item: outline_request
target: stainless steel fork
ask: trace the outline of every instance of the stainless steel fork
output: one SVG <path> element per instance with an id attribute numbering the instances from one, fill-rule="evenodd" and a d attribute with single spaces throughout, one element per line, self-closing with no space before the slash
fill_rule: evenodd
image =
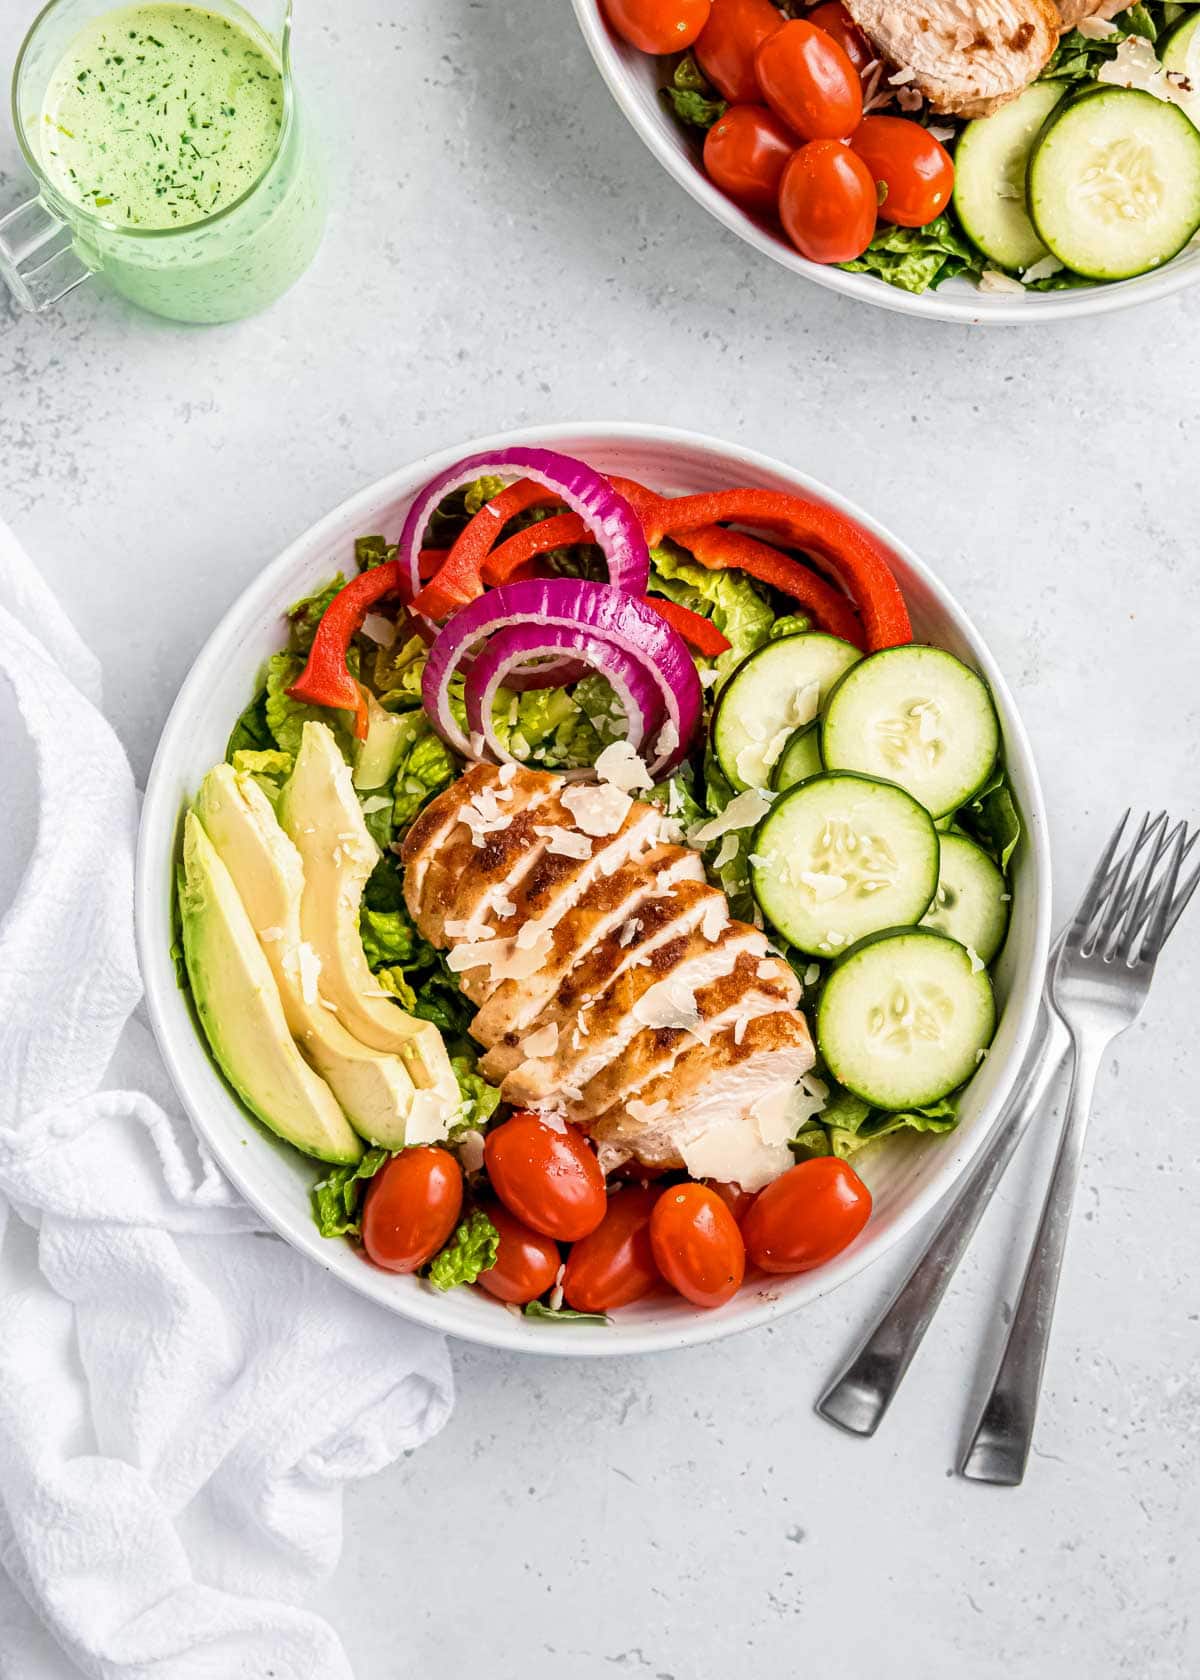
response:
<path id="1" fill-rule="evenodd" d="M 947 1205 L 919 1256 L 843 1367 L 835 1374 L 817 1404 L 819 1414 L 852 1433 L 868 1436 L 875 1432 L 896 1394 L 996 1188 L 1003 1177 L 1030 1122 L 1039 1114 L 1053 1082 L 1067 1060 L 1071 1038 L 1051 1002 L 1053 972 L 1067 932 L 1065 928 L 1052 948 L 1034 1040 L 1013 1091 L 977 1163 Z M 1167 922 L 1168 936 L 1200 884 L 1200 867 L 1178 888 Z M 1200 840 L 1200 829 L 1195 829 L 1184 845 L 1185 859 Z M 1110 869 L 1107 885 L 1115 886 L 1122 864 Z M 1132 891 L 1125 887 L 1125 906 L 1132 901 Z"/>
<path id="2" fill-rule="evenodd" d="M 1165 941 L 1188 838 L 1184 824 L 1169 830 L 1166 814 L 1143 818 L 1137 838 L 1113 874 L 1112 867 L 1128 822 L 1128 811 L 1113 835 L 1065 937 L 1052 979 L 1053 1004 L 1071 1034 L 1075 1057 L 1065 1123 L 1043 1211 L 994 1381 L 959 1468 L 964 1477 L 1007 1485 L 1021 1483 L 1029 1453 L 1071 1211 L 1077 1185 L 1097 1076 L 1108 1044 L 1141 1015 L 1159 953 Z"/>

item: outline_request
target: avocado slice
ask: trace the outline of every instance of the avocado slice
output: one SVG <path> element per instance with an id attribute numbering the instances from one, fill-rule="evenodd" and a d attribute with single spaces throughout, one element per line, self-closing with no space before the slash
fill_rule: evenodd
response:
<path id="1" fill-rule="evenodd" d="M 408 1143 L 435 1141 L 429 1134 L 429 1116 L 420 1112 L 415 1116 L 417 1137 L 406 1126 L 414 1106 L 414 1084 L 400 1057 L 366 1047 L 345 1028 L 321 997 L 319 958 L 302 940 L 300 915 L 305 874 L 299 852 L 279 824 L 269 799 L 250 775 L 239 774 L 223 762 L 207 774 L 195 802 L 196 813 L 232 879 L 257 935 L 278 987 L 287 1024 L 304 1057 L 327 1082 L 355 1130 L 371 1143 L 394 1150 Z"/>
<path id="2" fill-rule="evenodd" d="M 217 1063 L 248 1109 L 279 1136 L 307 1154 L 329 1163 L 355 1163 L 361 1158 L 364 1146 L 345 1118 L 328 1085 L 306 1064 L 289 1033 L 275 980 L 231 878 L 194 811 L 185 818 L 182 879 L 179 890 L 184 955 L 197 1011 Z"/>
<path id="3" fill-rule="evenodd" d="M 380 705 L 371 691 L 362 687 L 367 709 L 367 736 L 354 744 L 353 786 L 364 791 L 380 788 L 390 781 L 413 738 L 411 714 L 390 712 Z"/>
<path id="4" fill-rule="evenodd" d="M 278 806 L 278 819 L 301 855 L 305 882 L 301 905 L 301 934 L 321 961 L 321 992 L 336 1009 L 341 1023 L 366 1046 L 401 1055 L 428 1107 L 448 1121 L 462 1100 L 440 1033 L 434 1025 L 407 1015 L 371 974 L 362 945 L 359 924 L 362 891 L 381 855 L 367 828 L 354 790 L 351 773 L 328 726 L 307 721 L 292 775 L 284 786 Z"/>

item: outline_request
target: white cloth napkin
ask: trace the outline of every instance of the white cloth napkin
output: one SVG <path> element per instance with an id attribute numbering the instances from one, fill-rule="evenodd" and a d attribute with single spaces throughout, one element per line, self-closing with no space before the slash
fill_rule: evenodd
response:
<path id="1" fill-rule="evenodd" d="M 453 1384 L 444 1340 L 357 1297 L 271 1235 L 228 1185 L 182 1115 L 143 1021 L 132 927 L 132 863 L 138 798 L 124 752 L 99 710 L 99 668 L 6 527 L 0 522 L 0 668 L 11 686 L 36 765 L 33 855 L 0 930 L 0 1674 L 7 1680 L 52 1680 L 79 1674 L 122 1680 L 345 1680 L 351 1671 L 336 1633 L 302 1603 L 340 1554 L 342 1486 L 426 1441 L 449 1417 Z M 5 763 L 7 853 L 22 818 L 10 795 L 33 782 Z"/>

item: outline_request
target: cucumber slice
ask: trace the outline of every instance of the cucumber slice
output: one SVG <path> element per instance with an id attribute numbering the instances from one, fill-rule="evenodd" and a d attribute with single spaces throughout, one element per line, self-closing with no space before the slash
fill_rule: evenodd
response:
<path id="1" fill-rule="evenodd" d="M 1128 278 L 1161 266 L 1187 244 L 1200 226 L 1200 134 L 1181 109 L 1140 90 L 1101 86 L 1080 100 L 1064 103 L 1050 119 L 1032 153 L 1028 174 L 1028 208 L 1039 237 L 1064 264 L 1086 277 L 1104 280 Z"/>
<path id="2" fill-rule="evenodd" d="M 712 720 L 712 747 L 724 774 L 736 791 L 766 786 L 773 768 L 793 732 L 815 718 L 834 685 L 862 656 L 859 650 L 842 639 L 816 632 L 803 632 L 773 640 L 746 657 L 734 670 L 721 691 Z"/>
<path id="3" fill-rule="evenodd" d="M 940 878 L 933 902 L 920 924 L 940 931 L 974 952 L 986 964 L 990 964 L 1003 942 L 1009 921 L 1010 897 L 1005 879 L 995 862 L 973 842 L 960 834 L 944 834 L 941 838 Z"/>
<path id="4" fill-rule="evenodd" d="M 815 1019 L 820 1053 L 838 1082 L 873 1106 L 891 1110 L 929 1106 L 972 1077 L 995 1030 L 995 1003 L 986 969 L 975 968 L 965 948 L 936 931 L 907 927 L 861 943 L 834 967 L 823 989 Z"/>
<path id="5" fill-rule="evenodd" d="M 1200 9 L 1180 18 L 1162 40 L 1155 45 L 1160 62 L 1165 70 L 1189 75 L 1189 55 L 1200 30 Z M 1196 49 L 1198 57 L 1194 68 L 1198 90 L 1200 92 L 1200 44 Z"/>
<path id="6" fill-rule="evenodd" d="M 751 886 L 763 914 L 790 943 L 809 955 L 828 957 L 841 952 L 869 933 L 919 921 L 935 897 L 939 868 L 939 841 L 928 813 L 900 787 L 860 776 L 823 774 L 807 780 L 778 799 L 755 833 L 750 856 Z"/>
<path id="7" fill-rule="evenodd" d="M 1032 83 L 1019 98 L 987 117 L 970 122 L 960 136 L 954 154 L 954 206 L 969 237 L 994 262 L 1007 270 L 1025 270 L 1048 254 L 1026 210 L 1026 173 L 1030 154 L 1044 124 L 1066 91 L 1066 83 L 1050 81 Z"/>
<path id="8" fill-rule="evenodd" d="M 999 751 L 1000 731 L 990 693 L 980 677 L 952 655 L 940 649 L 911 645 L 883 650 L 862 661 L 842 680 L 829 702 L 822 733 L 822 753 L 827 769 L 861 773 L 898 783 L 937 818 L 963 805 L 988 778 Z"/>
<path id="9" fill-rule="evenodd" d="M 820 723 L 815 720 L 795 731 L 785 747 L 772 772 L 770 786 L 777 791 L 782 792 L 821 772 L 823 765 L 820 749 Z"/>

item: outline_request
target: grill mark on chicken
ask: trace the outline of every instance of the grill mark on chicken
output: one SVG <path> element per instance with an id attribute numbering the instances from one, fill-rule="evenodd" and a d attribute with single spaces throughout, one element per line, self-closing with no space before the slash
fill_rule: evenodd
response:
<path id="1" fill-rule="evenodd" d="M 503 786 L 511 791 L 512 821 L 480 836 L 480 846 L 460 819 L 466 800 L 500 786 L 496 770 L 478 765 L 425 809 L 401 850 L 410 873 L 405 888 L 418 927 L 433 943 L 461 945 L 445 928 L 487 921 L 490 959 L 459 974 L 463 991 L 482 1004 L 472 1023 L 472 1034 L 488 1049 L 480 1065 L 510 1101 L 548 1104 L 611 1143 L 610 1156 L 676 1165 L 706 1124 L 716 1127 L 716 1148 L 745 1141 L 760 1184 L 787 1165 L 786 1141 L 762 1133 L 757 1104 L 784 1098 L 814 1058 L 808 1028 L 796 1008 L 800 988 L 787 964 L 768 955 L 763 933 L 730 917 L 725 895 L 705 882 L 696 854 L 654 841 L 660 819 L 654 808 L 636 801 L 617 835 L 588 838 L 592 854 L 584 860 L 549 851 L 538 826 L 580 831 L 560 800 L 562 778 L 519 770 Z M 645 1024 L 635 1008 L 657 986 L 669 1025 Z M 534 951 L 536 966 L 527 978 L 505 978 L 505 965 Z M 646 1098 L 654 1113 L 626 1112 L 634 1094 Z M 541 1031 L 544 1037 L 532 1055 L 522 1046 Z M 644 1011 L 653 1021 L 658 998 Z"/>
<path id="2" fill-rule="evenodd" d="M 881 60 L 914 74 L 907 85 L 920 93 L 934 111 L 969 117 L 986 116 L 1017 96 L 1044 68 L 1054 50 L 1061 25 L 1059 11 L 1052 0 L 845 0 L 846 8 Z"/>

